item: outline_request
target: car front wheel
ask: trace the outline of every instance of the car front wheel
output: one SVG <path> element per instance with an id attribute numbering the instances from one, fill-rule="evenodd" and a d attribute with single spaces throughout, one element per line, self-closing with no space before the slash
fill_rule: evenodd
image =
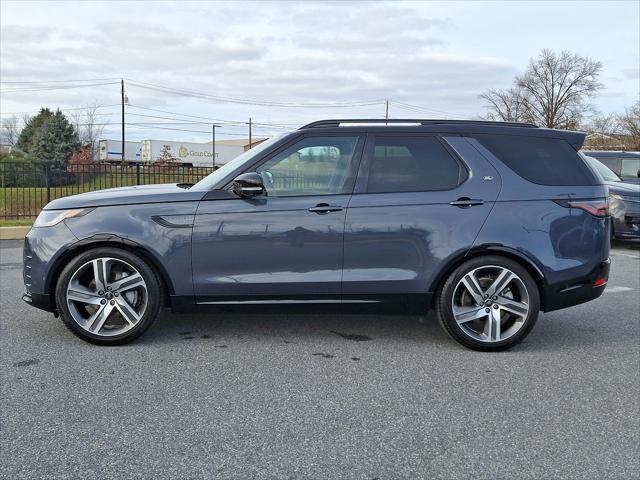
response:
<path id="1" fill-rule="evenodd" d="M 114 248 L 97 248 L 85 252 L 75 257 L 62 271 L 56 289 L 56 301 L 58 309 L 65 324 L 73 333 L 84 340 L 101 345 L 115 345 L 127 343 L 138 337 L 155 321 L 162 307 L 163 297 L 161 283 L 156 273 L 143 259 L 130 251 Z"/>
<path id="2" fill-rule="evenodd" d="M 459 266 L 446 280 L 439 293 L 437 308 L 440 322 L 447 333 L 455 340 L 468 348 L 484 351 L 495 351 L 507 349 L 520 342 L 532 329 L 537 319 L 540 308 L 540 303 L 538 287 L 529 273 L 517 262 L 503 257 L 493 256 L 473 258 Z"/>

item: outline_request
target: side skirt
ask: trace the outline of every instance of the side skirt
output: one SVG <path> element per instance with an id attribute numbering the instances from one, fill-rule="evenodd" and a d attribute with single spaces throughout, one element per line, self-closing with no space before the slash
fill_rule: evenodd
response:
<path id="1" fill-rule="evenodd" d="M 293 312 L 300 313 L 329 313 L 336 312 L 370 314 L 420 314 L 426 312 L 431 302 L 432 294 L 409 294 L 407 295 L 393 295 L 347 296 L 343 298 L 327 296 L 308 296 L 292 297 L 262 296 L 240 297 L 206 297 L 195 299 L 189 296 L 171 296 L 171 308 L 174 313 L 204 313 L 208 312 L 266 313 Z"/>

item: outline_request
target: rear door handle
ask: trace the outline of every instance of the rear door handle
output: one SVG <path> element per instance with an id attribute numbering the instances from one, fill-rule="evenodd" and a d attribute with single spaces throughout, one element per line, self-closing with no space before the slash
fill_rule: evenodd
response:
<path id="1" fill-rule="evenodd" d="M 330 212 L 334 212 L 341 211 L 342 207 L 340 206 L 330 205 L 326 203 L 321 203 L 316 206 L 308 209 L 308 211 L 319 214 L 325 214 Z"/>
<path id="2" fill-rule="evenodd" d="M 462 197 L 458 199 L 449 203 L 450 205 L 459 207 L 460 208 L 467 208 L 471 206 L 476 206 L 485 204 L 484 203 L 484 201 L 480 199 L 473 199 L 466 197 Z"/>

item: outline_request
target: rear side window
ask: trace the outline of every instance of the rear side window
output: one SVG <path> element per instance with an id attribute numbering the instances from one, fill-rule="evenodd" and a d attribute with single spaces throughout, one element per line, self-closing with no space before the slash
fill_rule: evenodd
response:
<path id="1" fill-rule="evenodd" d="M 624 177 L 629 177 L 636 178 L 639 176 L 640 168 L 640 159 L 627 159 L 623 158 L 621 162 L 621 175 Z"/>
<path id="2" fill-rule="evenodd" d="M 368 165 L 367 193 L 379 193 L 445 190 L 454 188 L 466 178 L 466 172 L 439 141 L 436 137 L 404 136 L 379 136 L 374 138 L 374 145 Z"/>
<path id="3" fill-rule="evenodd" d="M 518 175 L 531 182 L 544 185 L 593 185 L 598 183 L 576 151 L 565 141 L 561 139 L 504 135 L 478 135 L 474 137 L 488 150 Z"/>
<path id="4" fill-rule="evenodd" d="M 609 168 L 614 171 L 614 172 L 619 171 L 619 163 L 618 159 L 612 158 L 602 158 L 594 157 Z"/>

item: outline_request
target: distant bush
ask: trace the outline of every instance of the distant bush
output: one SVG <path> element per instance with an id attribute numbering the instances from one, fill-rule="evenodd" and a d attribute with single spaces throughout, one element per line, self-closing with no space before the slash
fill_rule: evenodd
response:
<path id="1" fill-rule="evenodd" d="M 0 187 L 27 187 L 38 186 L 39 182 L 44 181 L 44 173 L 39 167 L 35 159 L 31 156 L 17 149 L 14 149 L 10 152 L 0 152 Z"/>
<path id="2" fill-rule="evenodd" d="M 85 149 L 80 149 L 74 152 L 69 160 L 66 171 L 70 173 L 87 173 L 97 171 L 99 168 L 99 163 L 94 160 L 93 151 L 89 148 L 83 148 Z"/>

